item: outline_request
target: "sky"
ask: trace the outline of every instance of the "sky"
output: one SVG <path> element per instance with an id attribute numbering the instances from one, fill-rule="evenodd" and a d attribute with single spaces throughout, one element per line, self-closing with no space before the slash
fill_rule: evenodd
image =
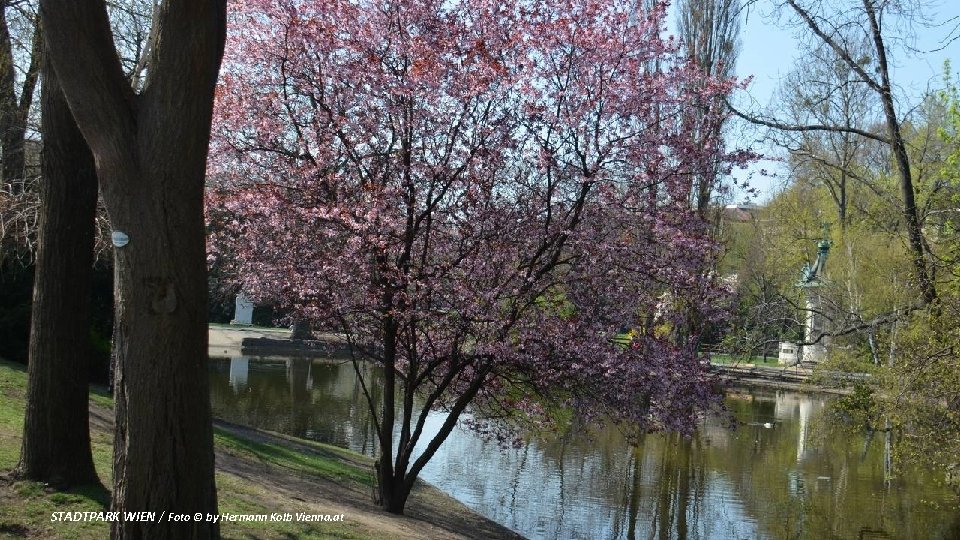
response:
<path id="1" fill-rule="evenodd" d="M 758 113 L 771 104 L 779 81 L 801 60 L 794 29 L 779 26 L 771 14 L 770 0 L 762 0 L 751 7 L 741 30 L 741 48 L 736 69 L 737 77 L 753 76 L 753 80 L 746 94 L 735 96 L 734 103 Z M 899 50 L 890 51 L 892 78 L 902 97 L 915 103 L 927 88 L 942 86 L 943 63 L 948 59 L 952 60 L 954 74 L 960 66 L 960 2 L 956 0 L 927 0 L 925 13 L 929 20 L 939 22 L 939 26 L 919 28 L 913 48 L 920 52 L 909 53 Z M 749 175 L 749 183 L 761 192 L 752 202 L 766 202 L 785 182 L 782 168 L 777 162 L 763 161 L 746 172 L 739 172 L 734 176 L 742 180 Z M 729 143 L 752 146 L 757 150 L 763 151 L 752 139 L 736 130 L 731 130 L 738 134 Z M 758 173 L 761 168 L 780 173 L 780 177 L 764 177 Z M 742 191 L 735 196 L 735 202 L 743 202 L 745 195 Z M 956 39 L 948 43 L 943 42 L 951 35 Z M 758 139 L 763 133 L 754 133 Z"/>

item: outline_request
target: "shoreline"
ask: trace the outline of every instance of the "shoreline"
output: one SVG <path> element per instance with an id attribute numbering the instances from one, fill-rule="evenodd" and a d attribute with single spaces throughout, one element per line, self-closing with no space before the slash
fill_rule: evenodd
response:
<path id="1" fill-rule="evenodd" d="M 341 520 L 313 520 L 223 521 L 222 538 L 321 538 L 405 540 L 480 540 L 488 538 L 523 540 L 523 536 L 472 510 L 425 481 L 417 481 L 403 516 L 389 514 L 373 502 L 373 459 L 343 448 L 213 419 L 219 514 L 243 515 L 344 516 Z M 60 538 L 74 540 L 96 540 L 108 534 L 109 522 L 51 522 L 50 516 L 56 512 L 105 513 L 109 504 L 109 490 L 103 486 L 112 486 L 113 412 L 110 399 L 91 390 L 89 421 L 94 460 L 102 486 L 82 486 L 61 493 L 39 483 L 18 479 L 8 473 L 16 464 L 22 438 L 22 422 L 26 391 L 26 367 L 10 362 L 0 362 L 0 472 L 0 538 L 11 532 L 22 538 Z"/>
<path id="2" fill-rule="evenodd" d="M 808 369 L 792 367 L 773 368 L 756 366 L 748 364 L 735 365 L 711 364 L 710 371 L 716 374 L 723 383 L 729 386 L 741 386 L 755 388 L 764 388 L 793 391 L 803 393 L 841 395 L 852 395 L 852 389 L 844 387 L 832 387 L 810 381 L 813 373 Z"/>
<path id="3" fill-rule="evenodd" d="M 234 357 L 247 356 L 262 359 L 284 359 L 292 356 L 318 359 L 349 358 L 349 349 L 342 337 L 331 333 L 316 333 L 317 340 L 297 341 L 290 340 L 290 329 L 210 324 L 208 357 Z M 787 367 L 763 367 L 750 364 L 712 364 L 709 369 L 726 385 L 776 389 L 807 393 L 822 393 L 836 395 L 848 395 L 853 392 L 850 388 L 832 387 L 811 381 L 813 372 L 809 369 L 795 366 Z"/>

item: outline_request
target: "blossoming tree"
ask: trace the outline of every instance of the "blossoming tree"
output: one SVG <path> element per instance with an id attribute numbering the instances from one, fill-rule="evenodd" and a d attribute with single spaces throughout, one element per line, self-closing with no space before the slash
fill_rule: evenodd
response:
<path id="1" fill-rule="evenodd" d="M 253 298 L 285 305 L 299 316 L 342 333 L 351 341 L 356 359 L 382 366 L 382 393 L 373 391 L 365 370 L 357 367 L 379 438 L 378 482 L 384 509 L 400 514 L 415 479 L 467 409 L 542 418 L 545 402 L 615 419 L 635 430 L 688 429 L 716 397 L 695 353 L 701 326 L 717 316 L 718 289 L 709 271 L 716 252 L 705 226 L 690 208 L 692 177 L 704 168 L 734 163 L 716 141 L 692 143 L 690 122 L 720 121 L 708 115 L 688 113 L 730 88 L 729 81 L 707 80 L 679 59 L 674 42 L 661 38 L 665 4 L 640 13 L 631 1 L 559 0 L 516 4 L 486 0 L 248 0 L 236 5 L 218 94 L 215 144 L 211 151 L 208 217 L 215 232 L 210 253 Z M 444 411 L 446 417 L 435 437 L 423 436 L 428 410 Z"/>

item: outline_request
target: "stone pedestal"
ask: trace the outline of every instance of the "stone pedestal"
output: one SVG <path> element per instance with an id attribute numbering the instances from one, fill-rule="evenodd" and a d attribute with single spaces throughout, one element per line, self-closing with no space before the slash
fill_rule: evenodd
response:
<path id="1" fill-rule="evenodd" d="M 801 361 L 805 364 L 816 364 L 826 360 L 826 337 L 823 336 L 824 330 L 823 317 L 821 314 L 822 307 L 819 295 L 815 289 L 811 288 L 806 290 L 806 313 L 804 341 L 808 343 L 816 341 L 815 343 L 803 346 Z"/>
<path id="2" fill-rule="evenodd" d="M 799 359 L 799 346 L 794 342 L 784 341 L 779 343 L 778 360 L 779 365 L 788 366 L 793 366 L 797 364 Z"/>
<path id="3" fill-rule="evenodd" d="M 253 304 L 242 292 L 237 295 L 235 302 L 235 318 L 229 323 L 232 325 L 238 325 L 245 326 L 252 325 L 253 308 Z"/>

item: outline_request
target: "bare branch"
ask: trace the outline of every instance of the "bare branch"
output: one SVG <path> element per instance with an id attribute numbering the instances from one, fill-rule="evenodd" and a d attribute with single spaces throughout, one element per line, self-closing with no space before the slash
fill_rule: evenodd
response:
<path id="1" fill-rule="evenodd" d="M 737 116 L 750 123 L 784 131 L 802 132 L 817 131 L 822 131 L 853 134 L 886 144 L 891 144 L 890 140 L 887 138 L 868 131 L 848 126 L 818 124 L 802 125 L 790 124 L 774 119 L 766 119 L 754 116 L 741 111 L 733 106 L 727 99 L 726 102 L 727 107 Z"/>
<path id="2" fill-rule="evenodd" d="M 877 92 L 882 93 L 883 89 L 880 84 L 876 81 L 864 70 L 862 66 L 851 57 L 848 50 L 844 48 L 821 28 L 813 18 L 808 11 L 799 6 L 794 0 L 789 0 L 787 2 L 807 25 L 813 33 L 817 36 L 835 52 L 839 58 L 845 62 L 862 80 Z"/>

